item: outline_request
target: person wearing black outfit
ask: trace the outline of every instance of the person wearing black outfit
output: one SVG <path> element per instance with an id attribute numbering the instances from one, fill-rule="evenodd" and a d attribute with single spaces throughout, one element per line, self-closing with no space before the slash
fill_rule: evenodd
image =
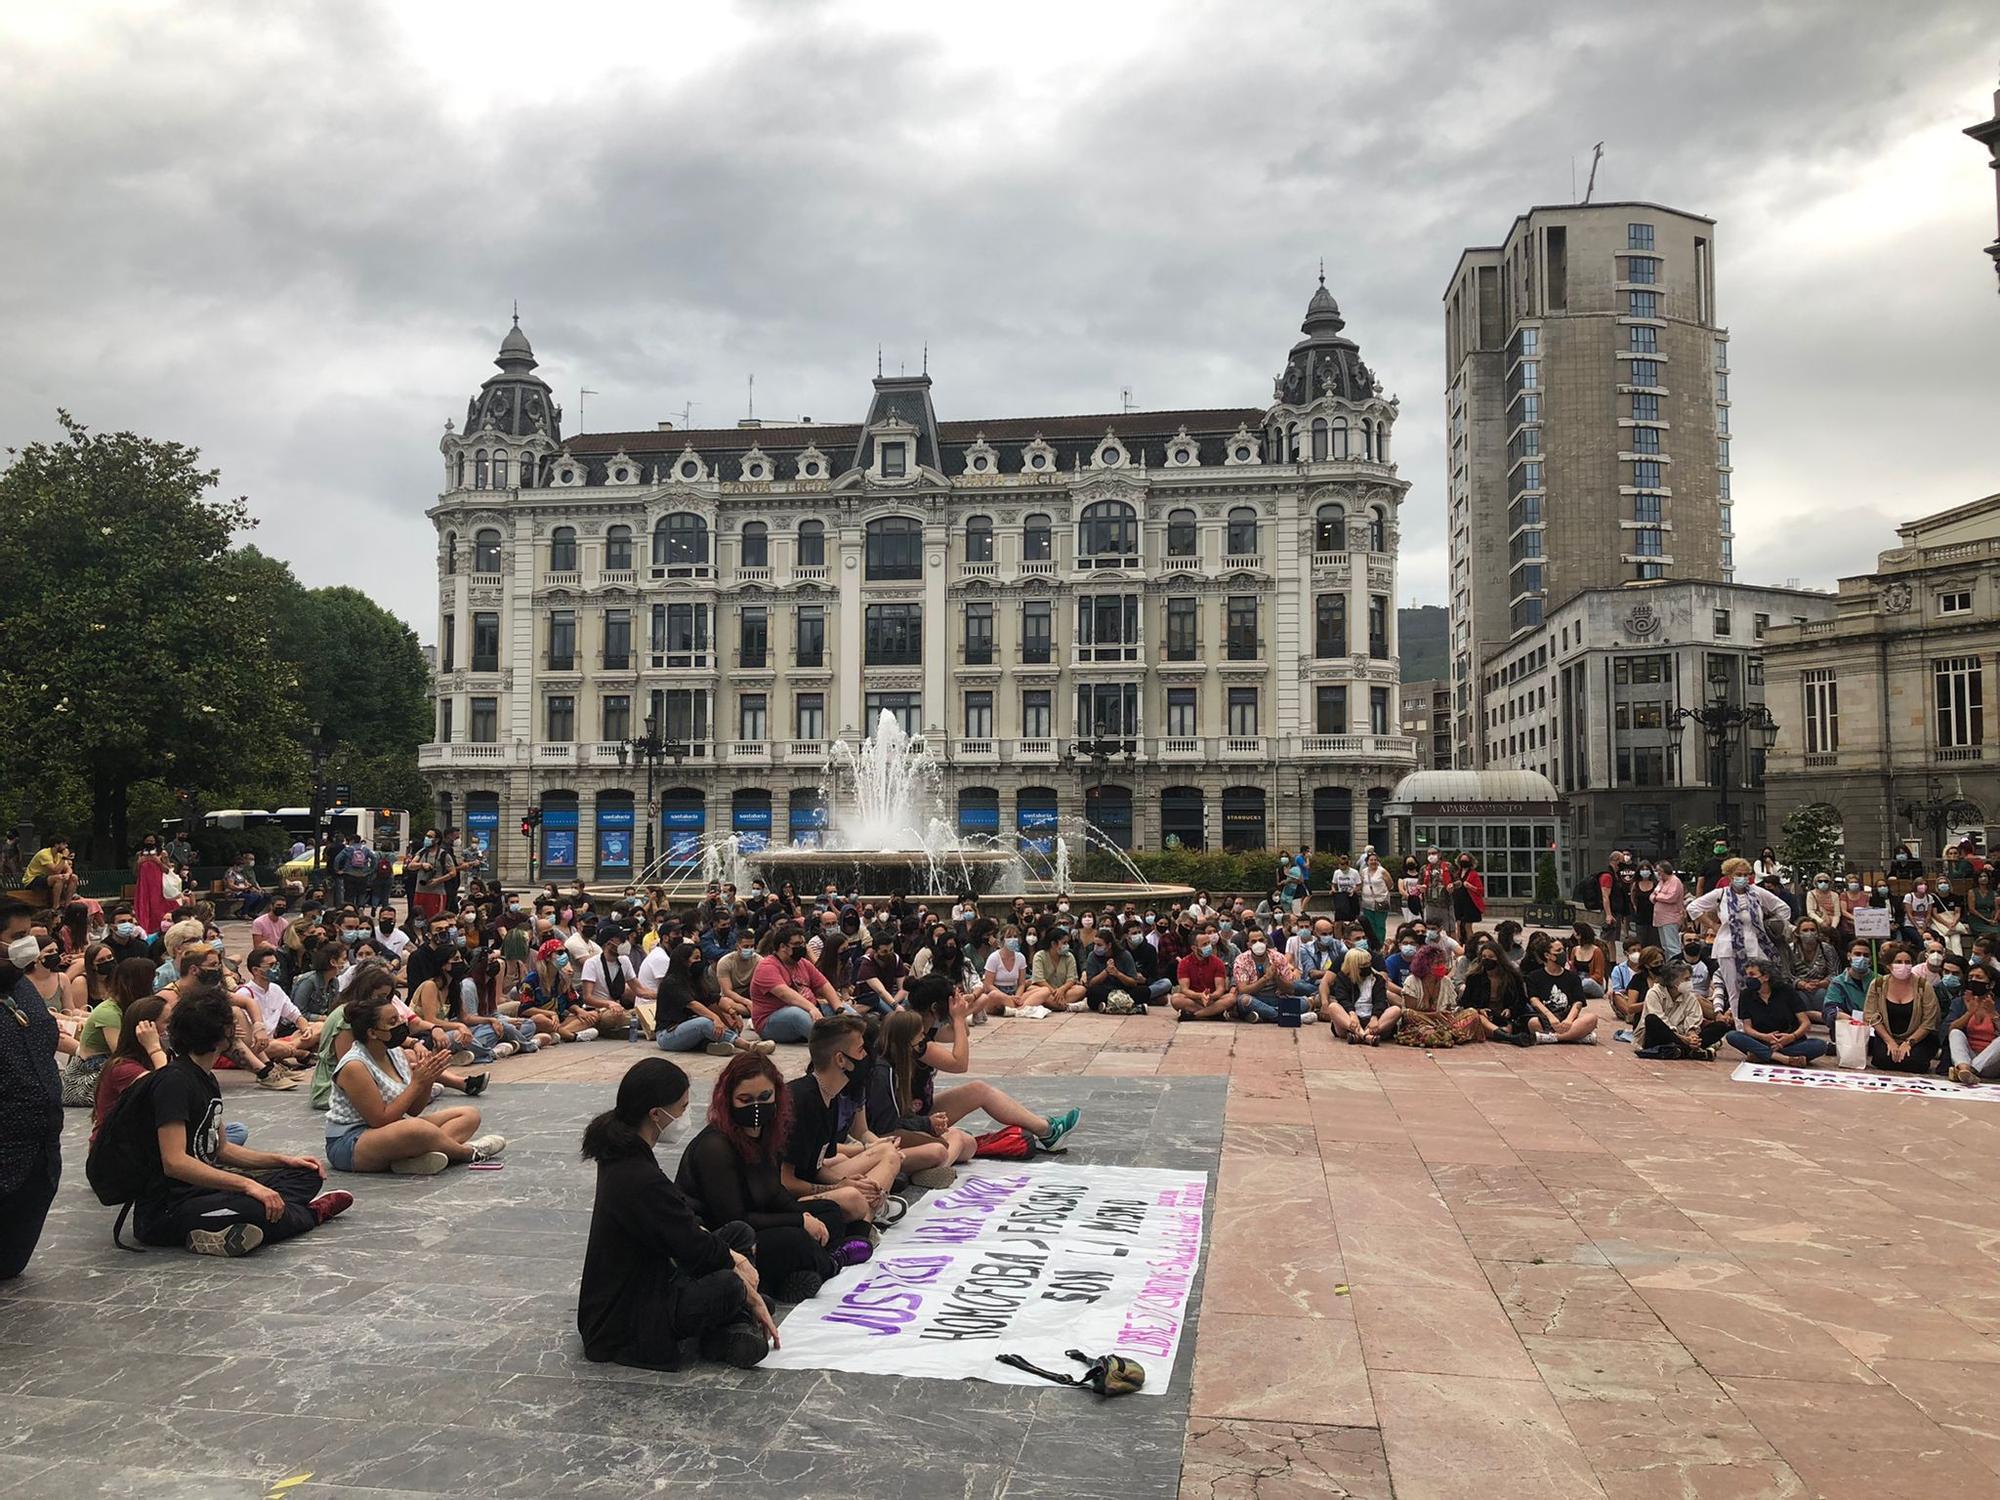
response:
<path id="1" fill-rule="evenodd" d="M 1539 933 L 1528 943 L 1528 966 L 1522 975 L 1533 1013 L 1532 1026 L 1539 1040 L 1576 1043 L 1593 1043 L 1598 1019 L 1589 1009 L 1581 977 L 1566 964 L 1567 952 L 1561 940 Z"/>
<path id="2" fill-rule="evenodd" d="M 0 1282 L 19 1276 L 33 1255 L 60 1180 L 61 1082 L 54 1060 L 59 1027 L 25 970 L 40 959 L 40 945 L 31 935 L 32 909 L 23 902 L 0 902 Z"/>
<path id="3" fill-rule="evenodd" d="M 1480 1029 L 1486 1040 L 1522 1046 L 1535 1046 L 1535 1036 L 1531 1025 L 1533 1013 L 1520 972 L 1492 946 L 1479 949 L 1459 996 L 1459 1006 L 1478 1013 Z"/>
<path id="4" fill-rule="evenodd" d="M 1829 1052 L 1829 1043 L 1809 1034 L 1818 1009 L 1810 1005 L 1791 984 L 1786 983 L 1765 960 L 1753 958 L 1745 961 L 1735 1011 L 1736 1023 L 1723 1040 L 1753 1062 L 1806 1065 Z"/>
<path id="5" fill-rule="evenodd" d="M 735 1056 L 717 1079 L 705 1125 L 685 1149 L 676 1173 L 675 1184 L 696 1203 L 702 1223 L 712 1231 L 741 1220 L 756 1236 L 754 1259 L 761 1275 L 782 1301 L 804 1300 L 840 1267 L 866 1261 L 873 1251 L 870 1238 L 833 1239 L 847 1224 L 847 1215 L 831 1201 L 803 1204 L 783 1187 L 780 1164 L 781 1148 L 789 1123 L 789 1097 L 777 1067 L 760 1052 Z"/>
<path id="6" fill-rule="evenodd" d="M 315 1229 L 353 1204 L 351 1193 L 323 1190 L 324 1165 L 316 1157 L 283 1155 L 240 1147 L 224 1137 L 220 1091 L 212 1067 L 234 1034 L 234 1009 L 219 986 L 204 985 L 180 996 L 166 1023 L 173 1060 L 144 1082 L 153 1171 L 132 1209 L 136 1237 L 153 1246 L 184 1246 L 195 1253 L 235 1258 Z"/>
<path id="7" fill-rule="evenodd" d="M 596 1192 L 578 1296 L 577 1324 L 587 1359 L 642 1368 L 679 1368 L 681 1340 L 696 1339 L 702 1357 L 742 1368 L 754 1367 L 781 1340 L 759 1291 L 760 1273 L 750 1259 L 757 1234 L 740 1220 L 706 1230 L 687 1196 L 665 1176 L 654 1153 L 659 1143 L 678 1136 L 689 1102 L 688 1078 L 681 1068 L 663 1057 L 643 1059 L 623 1075 L 614 1108 L 595 1117 L 585 1129 L 580 1155 L 598 1164 Z"/>

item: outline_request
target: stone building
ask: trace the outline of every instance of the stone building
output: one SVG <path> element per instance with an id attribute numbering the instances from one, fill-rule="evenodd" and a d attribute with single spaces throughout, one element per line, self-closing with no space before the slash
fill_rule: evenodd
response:
<path id="1" fill-rule="evenodd" d="M 1733 559 L 1727 333 L 1716 320 L 1714 221 L 1654 204 L 1618 202 L 1533 208 L 1517 218 L 1501 244 L 1464 250 L 1445 294 L 1451 658 L 1458 767 L 1486 766 L 1477 729 L 1484 712 L 1478 691 L 1487 657 L 1540 626 L 1547 614 L 1581 591 L 1655 579 L 1732 579 Z"/>
<path id="2" fill-rule="evenodd" d="M 1987 826 L 2000 819 L 2000 758 L 1987 731 L 1986 672 L 2000 669 L 2000 493 L 1899 526 L 1900 547 L 1880 554 L 1875 571 L 1839 580 L 1832 616 L 1773 630 L 1766 641 L 1767 695 L 1781 724 L 1768 766 L 1768 798 L 1774 828 L 1799 805 L 1822 803 L 1841 821 L 1849 858 L 1879 862 L 1905 841 L 1933 859 L 1941 836 L 1985 838 Z"/>
<path id="3" fill-rule="evenodd" d="M 1716 743 L 1676 711 L 1766 705 L 1782 725 L 1787 715 L 1768 693 L 1766 652 L 1778 631 L 1831 617 L 1833 596 L 1809 591 L 1706 582 L 1661 582 L 1579 593 L 1486 661 L 1480 734 L 1486 764 L 1536 772 L 1553 782 L 1567 807 L 1568 827 L 1562 842 L 1580 870 L 1598 867 L 1614 847 L 1647 855 L 1676 854 L 1683 825 L 1722 823 L 1753 849 L 1773 840 L 1765 793 L 1769 740 L 1745 726 Z"/>
<path id="4" fill-rule="evenodd" d="M 1401 687 L 1402 732 L 1413 740 L 1420 770 L 1450 769 L 1453 765 L 1451 691 L 1450 681 L 1444 679 L 1404 682 Z"/>
<path id="5" fill-rule="evenodd" d="M 1322 280 L 1266 406 L 940 422 L 928 375 L 876 377 L 863 420 L 569 435 L 517 322 L 459 429 L 446 424 L 442 494 L 430 511 L 440 542 L 436 740 L 420 752 L 443 817 L 487 841 L 510 878 L 527 873 L 519 819 L 539 809 L 536 862 L 548 875 L 622 882 L 638 875 L 650 826 L 662 853 L 732 829 L 746 841 L 816 842 L 825 826 L 828 756 L 890 714 L 943 762 L 945 803 L 964 830 L 1047 840 L 1058 819 L 1086 818 L 1121 845 L 1345 848 L 1386 841 L 1388 794 L 1417 757 L 1399 726 L 1395 556 L 1404 483 L 1390 456 L 1397 401 L 1380 390 Z M 650 801 L 634 749 L 650 722 L 665 751 Z"/>

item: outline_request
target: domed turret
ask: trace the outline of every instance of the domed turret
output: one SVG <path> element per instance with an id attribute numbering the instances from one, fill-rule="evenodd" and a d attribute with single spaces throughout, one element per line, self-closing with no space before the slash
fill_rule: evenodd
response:
<path id="1" fill-rule="evenodd" d="M 1323 266 L 1318 286 L 1310 299 L 1301 330 L 1305 337 L 1292 347 L 1286 366 L 1275 382 L 1274 400 L 1300 407 L 1327 395 L 1359 401 L 1374 397 L 1379 391 L 1373 372 L 1360 359 L 1356 343 L 1342 334 L 1345 323 L 1334 297 L 1326 287 Z"/>
<path id="2" fill-rule="evenodd" d="M 503 338 L 494 362 L 501 372 L 487 379 L 469 404 L 464 434 L 469 438 L 488 429 L 508 437 L 523 438 L 541 436 L 559 445 L 560 409 L 555 405 L 549 385 L 533 372 L 538 365 L 529 340 L 521 328 L 517 311 L 512 326 Z"/>

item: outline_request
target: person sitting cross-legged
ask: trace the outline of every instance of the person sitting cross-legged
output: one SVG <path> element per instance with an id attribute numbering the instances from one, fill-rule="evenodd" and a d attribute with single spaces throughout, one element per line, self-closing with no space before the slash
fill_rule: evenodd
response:
<path id="1" fill-rule="evenodd" d="M 1963 1085 L 1974 1085 L 2000 1075 L 2000 1024 L 1997 1020 L 1992 972 L 1982 965 L 1969 968 L 1960 1003 L 1947 1031 L 1951 1062 L 1949 1077 Z"/>
<path id="2" fill-rule="evenodd" d="M 1200 930 L 1195 950 L 1180 960 L 1177 977 L 1178 984 L 1170 999 L 1180 1021 L 1222 1019 L 1235 1009 L 1236 999 L 1228 965 L 1217 953 L 1217 932 L 1212 923 L 1204 922 Z"/>
<path id="3" fill-rule="evenodd" d="M 1561 939 L 1538 933 L 1530 940 L 1527 950 L 1529 965 L 1523 975 L 1532 1014 L 1529 1026 L 1540 1042 L 1594 1044 L 1598 1018 L 1588 1007 L 1581 976 L 1566 964 L 1566 950 Z"/>
<path id="4" fill-rule="evenodd" d="M 158 1246 L 182 1245 L 196 1253 L 233 1258 L 312 1230 L 352 1205 L 351 1194 L 324 1191 L 322 1164 L 315 1158 L 252 1150 L 228 1140 L 223 1131 L 221 1092 L 212 1073 L 217 1059 L 230 1046 L 236 1030 L 233 1003 L 217 984 L 202 982 L 178 993 L 165 1026 L 173 1059 L 145 1081 L 146 1097 L 131 1103 L 142 1109 L 156 1145 L 155 1172 L 133 1204 L 134 1230 L 141 1243 Z"/>
<path id="5" fill-rule="evenodd" d="M 706 1051 L 709 1055 L 731 1056 L 740 1051 L 774 1052 L 775 1042 L 759 1040 L 756 1036 L 730 1025 L 728 1014 L 717 1008 L 717 997 L 710 995 L 701 981 L 708 966 L 700 946 L 692 941 L 675 945 L 656 994 L 655 1039 L 659 1049 L 671 1052 Z"/>
<path id="6" fill-rule="evenodd" d="M 1326 1001 L 1319 1007 L 1319 1015 L 1330 1023 L 1334 1036 L 1353 1044 L 1373 1046 L 1395 1036 L 1403 1011 L 1395 1001 L 1396 991 L 1383 972 L 1374 968 L 1369 954 L 1361 948 L 1349 948 L 1333 974 Z"/>
<path id="7" fill-rule="evenodd" d="M 1736 1009 L 1736 1026 L 1726 1034 L 1725 1040 L 1745 1057 L 1759 1063 L 1808 1065 L 1829 1051 L 1828 1042 L 1808 1034 L 1816 1018 L 1812 1004 L 1774 972 L 1772 963 L 1762 958 L 1749 958 L 1743 964 Z"/>
<path id="8" fill-rule="evenodd" d="M 1642 948 L 1634 972 L 1648 979 L 1635 1056 L 1650 1059 L 1713 1060 L 1715 1044 L 1731 1029 L 1729 1021 L 1718 1018 L 1698 991 L 1692 971 L 1683 957 L 1669 959 L 1656 945 Z"/>
<path id="9" fill-rule="evenodd" d="M 1020 997 L 1021 1007 L 1039 1005 L 1052 1011 L 1062 1011 L 1084 1003 L 1087 996 L 1086 986 L 1081 982 L 1070 933 L 1064 926 L 1050 928 L 1046 944 L 1032 959 L 1030 984 Z"/>
<path id="10" fill-rule="evenodd" d="M 1232 978 L 1237 997 L 1237 1017 L 1248 1022 L 1273 1022 L 1278 1016 L 1277 998 L 1292 996 L 1297 973 L 1284 957 L 1282 950 L 1271 946 L 1260 928 L 1253 925 L 1246 930 L 1246 946 L 1234 961 Z"/>
<path id="11" fill-rule="evenodd" d="M 451 1164 L 484 1161 L 504 1152 L 507 1140 L 498 1134 L 479 1135 L 480 1111 L 473 1105 L 452 1106 L 424 1115 L 450 1064 L 450 1055 L 421 1049 L 414 1057 L 404 1051 L 409 1027 L 398 1019 L 387 973 L 377 971 L 358 978 L 343 1006 L 344 1023 L 354 1040 L 337 1064 L 325 1129 L 329 1161 L 340 1171 L 435 1175 Z"/>
<path id="12" fill-rule="evenodd" d="M 788 1083 L 790 1124 L 781 1148 L 780 1171 L 784 1188 L 804 1204 L 824 1200 L 839 1206 L 849 1223 L 865 1223 L 885 1209 L 895 1180 L 902 1170 L 902 1154 L 896 1140 L 881 1136 L 864 1145 L 846 1140 L 837 1103 L 866 1063 L 865 1024 L 860 1016 L 838 1015 L 815 1022 L 809 1041 L 809 1072 Z"/>
<path id="13" fill-rule="evenodd" d="M 759 1037 L 776 1042 L 807 1042 L 813 1022 L 824 1016 L 853 1010 L 807 955 L 808 940 L 802 928 L 788 921 L 773 933 L 769 950 L 758 963 L 751 984 L 752 1023 Z"/>

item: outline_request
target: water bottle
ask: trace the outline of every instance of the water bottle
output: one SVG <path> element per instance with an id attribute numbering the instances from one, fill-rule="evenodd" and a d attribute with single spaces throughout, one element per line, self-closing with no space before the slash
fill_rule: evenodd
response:
<path id="1" fill-rule="evenodd" d="M 638 1042 L 641 1038 L 640 1021 L 635 1007 L 628 1015 L 627 1042 Z"/>

